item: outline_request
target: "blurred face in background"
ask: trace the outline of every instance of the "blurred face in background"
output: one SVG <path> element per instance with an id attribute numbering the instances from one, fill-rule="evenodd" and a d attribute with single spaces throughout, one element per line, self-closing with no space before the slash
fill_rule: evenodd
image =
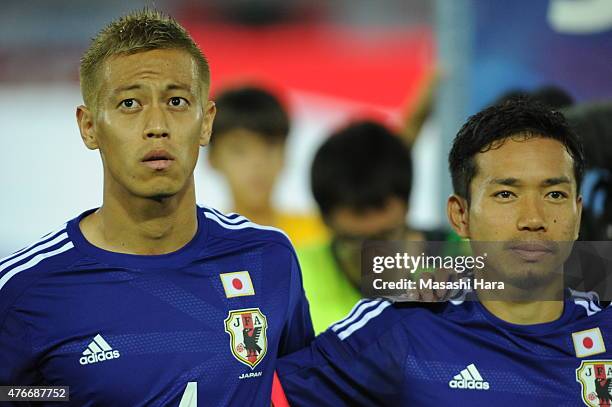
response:
<path id="1" fill-rule="evenodd" d="M 212 122 L 215 112 L 214 104 L 207 101 L 207 90 L 200 80 L 196 63 L 190 54 L 185 51 L 160 49 L 132 54 L 115 56 L 105 62 L 99 74 L 100 86 L 95 114 L 84 107 L 79 107 L 78 115 L 82 136 L 87 146 L 92 149 L 99 149 L 103 162 L 105 178 L 105 191 L 112 190 L 116 194 L 129 194 L 146 198 L 161 198 L 173 196 L 193 184 L 193 171 L 197 160 L 199 147 L 208 143 Z"/>
<path id="2" fill-rule="evenodd" d="M 402 199 L 390 196 L 382 207 L 363 210 L 358 210 L 348 207 L 339 207 L 331 211 L 326 221 L 332 232 L 333 236 L 332 249 L 340 265 L 353 284 L 358 286 L 360 282 L 361 271 L 360 267 L 361 261 L 361 252 L 363 243 L 368 240 L 385 241 L 396 241 L 404 239 L 408 231 L 406 224 L 406 219 L 408 208 L 407 204 Z"/>
<path id="3" fill-rule="evenodd" d="M 284 142 L 275 142 L 258 133 L 242 128 L 237 128 L 224 133 L 214 141 L 214 147 L 209 150 L 209 158 L 211 165 L 225 177 L 230 187 L 234 200 L 255 210 L 268 208 L 271 204 L 272 195 L 278 176 L 283 169 L 285 148 Z"/>

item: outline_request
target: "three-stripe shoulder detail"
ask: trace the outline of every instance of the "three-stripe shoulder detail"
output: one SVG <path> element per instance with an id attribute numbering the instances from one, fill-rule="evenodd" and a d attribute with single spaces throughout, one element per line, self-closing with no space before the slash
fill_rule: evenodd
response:
<path id="1" fill-rule="evenodd" d="M 64 225 L 63 227 L 42 237 L 41 239 L 26 247 L 0 260 L 0 289 L 1 291 L 11 278 L 20 273 L 34 267 L 44 260 L 56 256 L 73 248 L 74 246 L 67 233 Z"/>
<path id="2" fill-rule="evenodd" d="M 204 214 L 206 218 L 215 222 L 222 227 L 229 230 L 255 229 L 271 231 L 277 232 L 289 239 L 285 232 L 280 229 L 274 227 L 261 225 L 254 223 L 244 216 L 233 213 L 233 214 L 226 215 L 215 209 L 210 207 L 200 206 L 204 210 Z"/>
<path id="3" fill-rule="evenodd" d="M 358 301 L 348 315 L 348 316 L 334 324 L 330 328 L 338 337 L 340 340 L 344 340 L 365 326 L 371 321 L 377 317 L 388 307 L 392 304 L 390 301 L 379 299 L 366 299 Z"/>

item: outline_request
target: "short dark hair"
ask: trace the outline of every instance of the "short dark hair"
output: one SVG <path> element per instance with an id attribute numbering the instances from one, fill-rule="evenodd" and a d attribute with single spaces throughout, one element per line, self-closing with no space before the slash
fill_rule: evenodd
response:
<path id="1" fill-rule="evenodd" d="M 489 107 L 470 117 L 459 131 L 454 140 L 449 156 L 449 167 L 452 179 L 454 193 L 470 201 L 470 183 L 477 173 L 475 155 L 490 150 L 497 141 L 502 141 L 513 136 L 520 136 L 526 138 L 538 137 L 549 138 L 559 141 L 564 145 L 573 160 L 574 176 L 579 190 L 584 170 L 584 155 L 582 142 L 568 124 L 563 115 L 535 101 L 525 98 L 521 99 L 512 99 L 500 104 Z"/>
<path id="2" fill-rule="evenodd" d="M 569 107 L 574 105 L 574 100 L 570 93 L 558 86 L 554 85 L 544 85 L 532 91 L 528 91 L 520 88 L 514 88 L 507 91 L 497 98 L 493 104 L 500 104 L 513 99 L 528 98 L 534 101 L 539 102 L 552 109 L 557 110 Z"/>
<path id="3" fill-rule="evenodd" d="M 225 133 L 235 129 L 245 129 L 260 135 L 270 142 L 276 142 L 285 141 L 288 135 L 290 126 L 287 112 L 277 97 L 271 93 L 261 88 L 252 85 L 224 90 L 215 99 L 217 113 L 213 125 L 211 147 L 215 141 Z"/>
<path id="4" fill-rule="evenodd" d="M 397 197 L 408 203 L 412 184 L 412 162 L 410 152 L 398 137 L 382 125 L 369 121 L 361 121 L 349 125 L 332 134 L 321 146 L 315 155 L 311 170 L 311 185 L 313 194 L 322 215 L 326 218 L 335 208 L 346 207 L 359 211 L 382 207 L 390 197 Z"/>
<path id="5" fill-rule="evenodd" d="M 86 105 L 91 108 L 96 108 L 97 94 L 99 86 L 98 74 L 104 62 L 117 55 L 128 55 L 141 52 L 159 49 L 179 49 L 188 52 L 194 59 L 198 68 L 200 80 L 208 90 L 210 83 L 210 72 L 207 60 L 186 30 L 174 19 L 157 10 L 146 8 L 134 11 L 115 20 L 106 25 L 93 39 L 89 47 L 82 57 L 80 67 L 80 82 L 83 98 Z"/>

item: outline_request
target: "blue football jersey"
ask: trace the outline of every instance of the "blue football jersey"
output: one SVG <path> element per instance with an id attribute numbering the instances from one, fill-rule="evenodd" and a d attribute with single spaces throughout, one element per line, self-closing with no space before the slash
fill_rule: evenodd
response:
<path id="1" fill-rule="evenodd" d="M 197 207 L 198 232 L 187 245 L 173 253 L 149 256 L 114 253 L 93 246 L 83 236 L 78 225 L 88 211 L 32 245 L 0 261 L 0 385 L 61 385 L 70 387 L 70 404 L 78 406 L 269 406 L 272 381 L 278 357 L 298 350 L 309 344 L 314 335 L 295 253 L 287 237 L 276 229 L 257 225 L 236 214 L 226 216 L 213 209 Z"/>
<path id="2" fill-rule="evenodd" d="M 612 308 L 601 309 L 588 295 L 573 293 L 573 297 L 566 300 L 562 316 L 554 322 L 526 326 L 512 324 L 496 318 L 477 301 L 459 301 L 435 304 L 395 304 L 382 300 L 361 300 L 346 319 L 333 325 L 307 348 L 281 359 L 277 368 L 281 383 L 292 406 L 536 406 L 609 406 L 612 399 Z"/>

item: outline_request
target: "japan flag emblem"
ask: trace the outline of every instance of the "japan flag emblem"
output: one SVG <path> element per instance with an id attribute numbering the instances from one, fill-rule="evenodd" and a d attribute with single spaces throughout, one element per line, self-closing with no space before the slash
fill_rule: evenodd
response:
<path id="1" fill-rule="evenodd" d="M 240 271 L 234 272 L 220 274 L 221 279 L 226 296 L 226 298 L 230 298 L 244 296 L 250 296 L 255 294 L 253 284 L 248 271 Z"/>
<path id="2" fill-rule="evenodd" d="M 576 355 L 577 357 L 582 358 L 606 352 L 605 344 L 599 327 L 572 333 L 572 337 Z"/>

